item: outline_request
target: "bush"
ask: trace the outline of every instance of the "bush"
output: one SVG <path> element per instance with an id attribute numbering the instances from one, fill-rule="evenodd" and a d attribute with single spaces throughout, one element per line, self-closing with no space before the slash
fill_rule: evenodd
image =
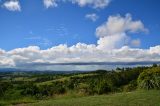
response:
<path id="1" fill-rule="evenodd" d="M 123 91 L 128 92 L 132 91 L 137 89 L 137 82 L 138 81 L 134 80 L 132 81 L 128 84 L 123 87 Z"/>
<path id="2" fill-rule="evenodd" d="M 160 67 L 153 67 L 153 68 L 146 70 L 142 73 L 139 75 L 138 82 L 139 88 L 150 90 L 148 89 L 160 89 Z"/>

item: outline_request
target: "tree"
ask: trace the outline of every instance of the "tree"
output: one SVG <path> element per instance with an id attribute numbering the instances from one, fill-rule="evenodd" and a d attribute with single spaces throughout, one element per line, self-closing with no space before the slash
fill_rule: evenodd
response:
<path id="1" fill-rule="evenodd" d="M 153 67 L 157 67 L 159 66 L 155 63 L 151 66 Z"/>

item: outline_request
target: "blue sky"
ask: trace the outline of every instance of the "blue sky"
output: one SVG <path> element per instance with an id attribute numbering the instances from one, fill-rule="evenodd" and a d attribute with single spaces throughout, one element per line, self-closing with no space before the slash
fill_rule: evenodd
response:
<path id="1" fill-rule="evenodd" d="M 160 61 L 160 11 L 160 1 L 158 0 L 0 0 L 0 67 L 21 67 L 36 64 L 47 64 L 75 62 L 140 62 L 149 61 L 154 62 Z"/>
<path id="2" fill-rule="evenodd" d="M 78 4 L 73 4 L 69 2 L 65 3 L 58 3 L 58 7 L 54 7 L 46 8 L 45 7 L 42 0 L 20 0 L 21 11 L 9 11 L 3 7 L 0 10 L 0 48 L 7 50 L 9 50 L 22 47 L 26 47 L 32 45 L 37 45 L 44 49 L 57 45 L 67 43 L 65 44 L 72 45 L 81 42 L 88 44 L 96 44 L 97 38 L 95 35 L 95 29 L 107 20 L 110 15 L 115 15 L 117 14 L 124 15 L 127 13 L 131 13 L 134 20 L 138 19 L 142 21 L 145 27 L 149 29 L 149 33 L 147 34 L 138 33 L 134 34 L 133 38 L 137 38 L 141 40 L 140 48 L 148 48 L 151 46 L 159 45 L 160 41 L 160 23 L 159 18 L 160 20 L 160 15 L 159 11 L 160 9 L 159 4 L 160 6 L 160 0 L 112 0 L 107 8 L 101 9 L 94 9 L 88 6 L 82 7 L 78 6 Z M 85 14 L 90 14 L 95 13 L 100 17 L 94 22 L 85 18 Z M 1 0 L 1 6 L 6 0 Z M 49 40 L 44 42 L 43 39 Z M 36 39 L 30 39 L 34 37 Z"/>

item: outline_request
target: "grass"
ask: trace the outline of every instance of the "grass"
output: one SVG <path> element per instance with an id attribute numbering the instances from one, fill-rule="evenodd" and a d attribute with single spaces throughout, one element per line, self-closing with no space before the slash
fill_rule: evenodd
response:
<path id="1" fill-rule="evenodd" d="M 136 91 L 132 92 L 120 93 L 105 95 L 101 95 L 82 97 L 60 97 L 48 100 L 44 100 L 36 103 L 27 104 L 26 106 L 160 106 L 160 91 L 154 90 L 150 91 Z"/>
<path id="2" fill-rule="evenodd" d="M 77 75 L 69 76 L 56 79 L 48 81 L 42 82 L 37 83 L 37 85 L 50 85 L 54 83 L 52 82 L 61 81 L 64 82 L 62 81 L 66 81 L 69 80 L 72 76 L 74 78 L 75 77 L 79 77 L 92 76 L 97 75 L 95 74 L 79 74 Z"/>
<path id="3" fill-rule="evenodd" d="M 0 106 L 9 106 L 21 104 L 24 104 L 33 103 L 37 101 L 32 98 L 27 97 L 23 98 L 25 97 L 13 100 L 0 100 Z"/>
<path id="4" fill-rule="evenodd" d="M 69 77 L 63 77 L 63 78 L 51 80 L 50 81 L 40 82 L 36 84 L 39 85 L 50 85 L 54 83 L 52 82 L 61 81 L 69 80 Z"/>

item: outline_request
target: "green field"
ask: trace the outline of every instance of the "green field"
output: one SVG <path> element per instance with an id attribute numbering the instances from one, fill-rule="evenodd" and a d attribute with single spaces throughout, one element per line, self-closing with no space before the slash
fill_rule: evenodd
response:
<path id="1" fill-rule="evenodd" d="M 78 97 L 61 97 L 53 99 L 48 100 L 44 100 L 39 102 L 26 105 L 27 106 L 160 106 L 160 91 L 152 90 L 150 91 L 136 91 L 132 92 L 120 93 L 105 95 L 96 96 Z"/>

